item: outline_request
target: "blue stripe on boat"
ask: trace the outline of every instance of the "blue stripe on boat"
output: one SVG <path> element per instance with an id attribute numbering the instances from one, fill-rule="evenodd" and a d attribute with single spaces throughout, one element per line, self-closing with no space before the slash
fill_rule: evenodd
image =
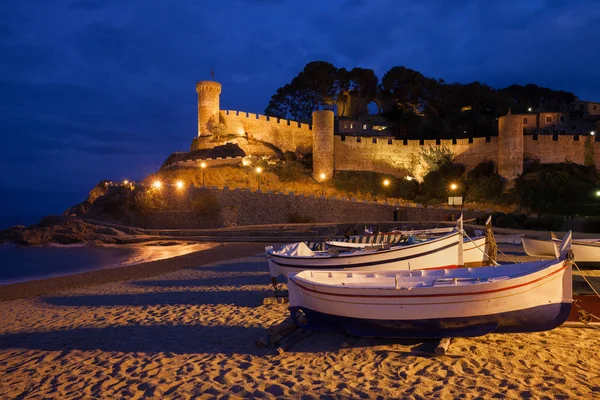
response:
<path id="1" fill-rule="evenodd" d="M 369 337 L 416 338 L 473 337 L 480 336 L 490 333 L 523 333 L 544 331 L 554 329 L 566 321 L 571 310 L 571 303 L 556 303 L 526 309 L 490 315 L 420 320 L 380 320 L 345 317 L 322 313 L 302 307 L 294 306 L 289 308 L 292 319 L 303 328 L 318 331 L 342 330 L 354 336 Z M 300 309 L 307 323 L 300 323 L 304 319 L 298 317 Z"/>

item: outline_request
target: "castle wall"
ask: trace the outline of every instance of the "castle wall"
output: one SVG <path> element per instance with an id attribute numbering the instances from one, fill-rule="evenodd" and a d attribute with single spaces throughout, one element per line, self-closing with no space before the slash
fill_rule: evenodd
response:
<path id="1" fill-rule="evenodd" d="M 580 137 L 578 141 L 574 140 L 574 136 L 566 135 L 556 135 L 557 140 L 553 140 L 552 135 L 539 135 L 536 141 L 533 136 L 524 136 L 524 156 L 538 160 L 544 163 L 559 163 L 568 161 L 579 164 L 584 164 L 585 156 L 585 145 L 587 137 Z M 596 167 L 600 168 L 600 142 L 591 141 L 594 151 L 594 156 Z"/>
<path id="2" fill-rule="evenodd" d="M 127 223 L 134 226 L 157 229 L 187 229 L 216 228 L 226 226 L 238 226 L 288 223 L 301 220 L 309 222 L 330 222 L 375 223 L 379 221 L 393 221 L 395 209 L 402 211 L 403 219 L 411 221 L 446 221 L 460 212 L 458 208 L 422 206 L 415 204 L 404 206 L 372 202 L 300 195 L 292 193 L 280 193 L 253 191 L 241 189 L 231 190 L 227 188 L 220 189 L 216 188 L 188 188 L 185 195 L 165 188 L 163 194 L 169 198 L 170 212 L 157 212 L 141 217 L 132 216 Z M 211 194 L 218 202 L 220 209 L 217 213 L 206 215 L 193 211 L 191 202 L 195 194 Z M 488 211 L 463 210 L 466 219 L 485 215 Z"/>
<path id="3" fill-rule="evenodd" d="M 246 133 L 249 137 L 259 141 L 270 143 L 282 151 L 291 151 L 300 154 L 305 154 L 312 151 L 312 129 L 311 125 L 283 119 L 271 118 L 263 115 L 230 110 L 220 110 L 220 121 L 226 124 L 228 133 L 244 136 Z"/>
<path id="4" fill-rule="evenodd" d="M 446 147 L 452 151 L 456 162 L 464 164 L 468 170 L 473 168 L 481 162 L 490 160 L 496 162 L 498 150 L 497 137 L 491 137 L 489 142 L 484 138 L 474 138 L 473 143 L 469 143 L 469 139 L 443 140 L 438 141 L 434 140 L 425 140 L 422 145 L 420 140 L 397 140 L 346 136 L 343 141 L 341 136 L 337 134 L 334 138 L 334 162 L 335 170 L 356 171 L 364 170 L 382 173 L 397 177 L 403 177 L 409 175 L 420 179 L 426 171 L 421 162 L 421 152 L 432 147 Z"/>

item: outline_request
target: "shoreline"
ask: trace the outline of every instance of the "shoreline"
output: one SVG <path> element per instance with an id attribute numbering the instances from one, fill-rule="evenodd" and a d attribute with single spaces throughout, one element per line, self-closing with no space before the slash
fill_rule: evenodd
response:
<path id="1" fill-rule="evenodd" d="M 60 291 L 87 286 L 153 277 L 181 269 L 197 267 L 209 263 L 254 255 L 264 250 L 265 243 L 242 242 L 240 243 L 228 243 L 216 244 L 209 248 L 170 258 L 136 264 L 77 273 L 22 282 L 5 284 L 0 286 L 0 302 L 8 301 L 17 299 L 37 297 Z"/>

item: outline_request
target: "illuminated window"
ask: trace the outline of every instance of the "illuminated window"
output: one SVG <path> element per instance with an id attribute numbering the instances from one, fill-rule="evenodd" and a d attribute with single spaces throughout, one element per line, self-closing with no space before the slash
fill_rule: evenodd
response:
<path id="1" fill-rule="evenodd" d="M 348 125 L 346 122 L 344 125 L 345 130 L 346 129 L 348 129 Z"/>
<path id="2" fill-rule="evenodd" d="M 350 125 L 350 129 L 354 129 L 354 125 L 352 122 Z"/>
<path id="3" fill-rule="evenodd" d="M 363 124 L 363 130 L 366 130 L 367 129 L 367 125 L 365 124 Z"/>

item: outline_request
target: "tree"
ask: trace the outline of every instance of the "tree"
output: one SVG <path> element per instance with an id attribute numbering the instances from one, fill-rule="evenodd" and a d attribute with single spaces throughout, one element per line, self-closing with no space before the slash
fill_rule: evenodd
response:
<path id="1" fill-rule="evenodd" d="M 361 114 L 368 114 L 368 104 L 377 98 L 378 79 L 373 70 L 360 68 L 353 68 L 348 75 L 349 85 L 348 83 L 349 93 L 358 101 L 352 112 L 352 117 L 356 118 Z"/>
<path id="2" fill-rule="evenodd" d="M 321 109 L 333 109 L 333 104 L 332 99 L 335 99 L 339 93 L 340 84 L 344 84 L 338 78 L 338 69 L 333 65 L 327 62 L 321 61 L 309 62 L 300 73 L 289 83 L 278 89 L 276 94 L 272 96 L 268 106 L 265 110 L 265 114 L 271 116 L 279 118 L 289 118 L 294 120 L 308 122 L 311 118 L 312 112 Z"/>
<path id="3" fill-rule="evenodd" d="M 382 99 L 391 102 L 392 107 L 399 108 L 405 110 L 411 110 L 416 111 L 422 108 L 425 95 L 425 88 L 424 84 L 426 79 L 422 74 L 417 71 L 402 66 L 400 67 L 396 66 L 389 70 L 382 79 L 381 90 Z"/>
<path id="4" fill-rule="evenodd" d="M 428 172 L 437 171 L 442 166 L 447 164 L 451 164 L 454 156 L 452 151 L 446 147 L 442 146 L 430 146 L 427 148 L 423 148 L 421 151 L 421 156 L 425 164 L 426 168 Z"/>

